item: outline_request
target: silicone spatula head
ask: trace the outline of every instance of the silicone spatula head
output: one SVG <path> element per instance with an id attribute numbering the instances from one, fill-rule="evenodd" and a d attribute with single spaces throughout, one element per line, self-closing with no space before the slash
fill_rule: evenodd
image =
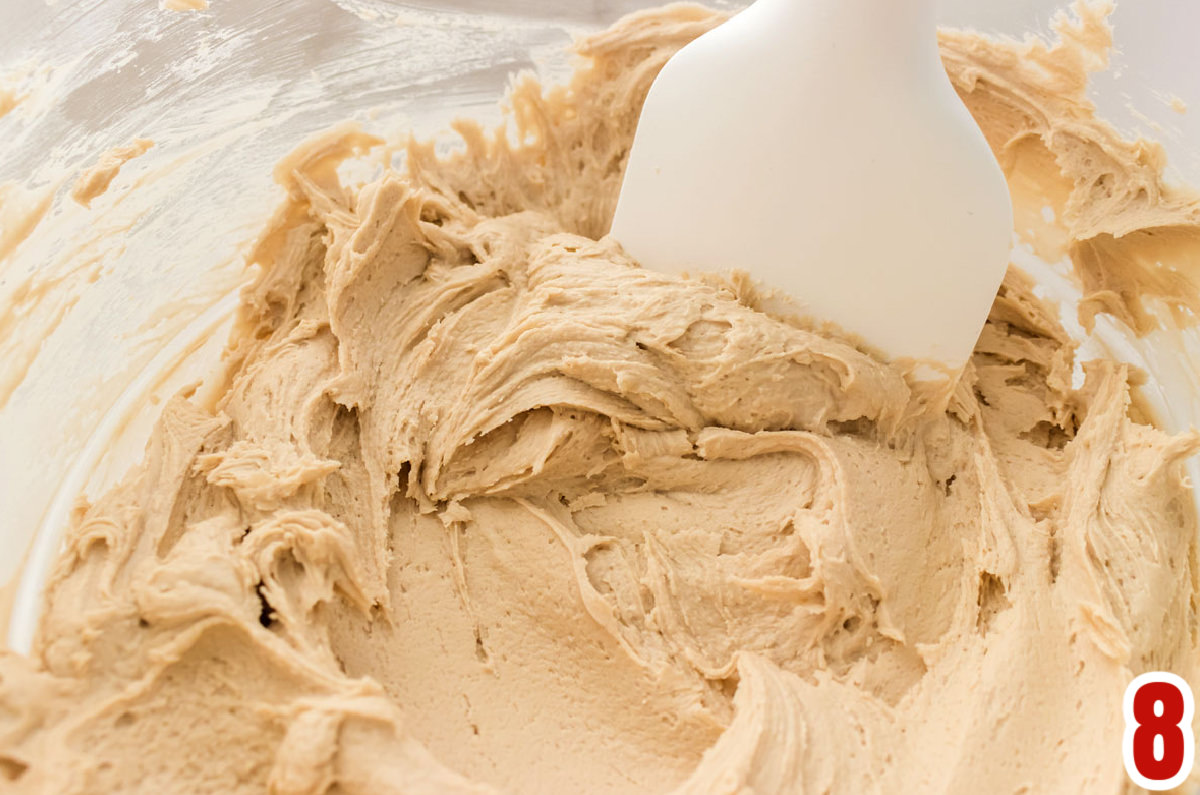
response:
<path id="1" fill-rule="evenodd" d="M 931 0 L 761 0 L 683 48 L 664 67 L 646 97 L 610 233 L 645 267 L 662 271 L 743 269 L 768 286 L 787 292 L 815 320 L 834 323 L 892 359 L 925 360 L 956 374 L 969 357 L 1007 266 L 1012 234 L 1012 211 L 1005 179 L 984 137 L 953 88 L 940 61 Z"/>

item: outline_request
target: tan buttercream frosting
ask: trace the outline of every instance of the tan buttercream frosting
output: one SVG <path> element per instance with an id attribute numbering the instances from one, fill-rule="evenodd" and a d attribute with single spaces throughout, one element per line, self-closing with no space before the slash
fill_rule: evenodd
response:
<path id="1" fill-rule="evenodd" d="M 336 165 L 381 143 L 348 126 L 301 146 L 276 171 L 289 196 L 260 241 L 229 354 L 227 388 L 212 408 L 181 394 L 167 404 L 140 466 L 76 517 L 51 581 L 33 657 L 0 656 L 0 784 L 14 792 L 299 793 L 608 792 L 753 793 L 981 792 L 1110 793 L 1123 790 L 1120 697 L 1133 674 L 1152 668 L 1194 674 L 1197 520 L 1181 464 L 1199 442 L 1155 429 L 1130 394 L 1140 375 L 1114 360 L 1087 361 L 1073 389 L 1074 344 L 1026 276 L 1011 268 L 963 379 L 944 412 L 929 412 L 896 366 L 759 310 L 756 290 L 737 275 L 688 278 L 643 271 L 606 233 L 643 95 L 667 57 L 724 17 L 696 6 L 638 13 L 577 45 L 584 60 L 569 85 L 545 89 L 526 76 L 512 88 L 508 128 L 493 135 L 463 121 L 464 150 L 439 157 L 431 144 L 411 143 L 403 167 L 363 186 L 341 184 Z M 1089 319 L 1105 311 L 1144 331 L 1147 300 L 1188 307 L 1200 216 L 1194 198 L 1161 184 L 1161 156 L 1151 144 L 1128 144 L 1095 118 L 1082 92 L 1108 41 L 1102 13 L 1082 8 L 1076 20 L 1060 19 L 1058 46 L 943 33 L 945 64 L 1008 171 L 1020 220 L 1056 208 L 1033 243 L 1071 255 Z M 1179 265 L 1169 275 L 1145 263 L 1169 253 Z"/>

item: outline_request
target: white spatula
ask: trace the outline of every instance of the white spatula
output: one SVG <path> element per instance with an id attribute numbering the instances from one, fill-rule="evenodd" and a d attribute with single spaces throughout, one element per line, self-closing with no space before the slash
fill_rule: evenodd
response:
<path id="1" fill-rule="evenodd" d="M 1013 217 L 1005 179 L 983 136 L 952 87 L 940 61 L 931 0 L 761 0 L 686 46 L 669 61 L 651 88 L 641 115 L 611 232 L 643 266 L 660 271 L 742 269 L 769 286 L 786 291 L 815 320 L 833 322 L 893 359 L 929 360 L 954 374 L 970 355 L 1008 262 Z"/>

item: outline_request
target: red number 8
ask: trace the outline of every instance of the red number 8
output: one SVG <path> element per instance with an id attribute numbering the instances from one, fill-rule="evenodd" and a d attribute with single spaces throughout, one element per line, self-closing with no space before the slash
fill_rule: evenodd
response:
<path id="1" fill-rule="evenodd" d="M 1167 790 L 1179 786 L 1190 775 L 1194 759 L 1194 737 L 1191 723 L 1194 712 L 1193 695 L 1187 683 L 1176 675 L 1163 672 L 1151 672 L 1135 677 L 1126 690 L 1124 700 L 1125 729 L 1123 745 L 1124 762 L 1128 774 L 1135 784 L 1149 790 Z"/>

